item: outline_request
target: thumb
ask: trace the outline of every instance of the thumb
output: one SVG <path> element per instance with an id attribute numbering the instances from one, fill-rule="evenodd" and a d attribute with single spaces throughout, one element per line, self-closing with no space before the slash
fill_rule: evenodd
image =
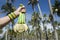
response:
<path id="1" fill-rule="evenodd" d="M 20 6 L 16 11 L 20 12 L 21 8 Z"/>

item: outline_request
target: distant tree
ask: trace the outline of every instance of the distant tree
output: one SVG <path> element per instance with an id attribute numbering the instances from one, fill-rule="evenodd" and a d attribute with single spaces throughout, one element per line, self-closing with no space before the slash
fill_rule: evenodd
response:
<path id="1" fill-rule="evenodd" d="M 53 13 L 54 14 L 58 14 L 56 15 L 60 17 L 60 1 L 59 0 L 55 0 L 54 5 L 52 5 Z"/>
<path id="2" fill-rule="evenodd" d="M 47 24 L 47 17 L 45 13 L 43 17 L 44 18 L 43 23 L 44 30 L 45 32 L 46 40 L 48 40 L 47 28 L 45 24 Z"/>
<path id="3" fill-rule="evenodd" d="M 42 19 L 42 14 L 41 9 L 39 4 L 39 0 L 29 0 L 28 5 L 30 5 L 31 3 L 33 11 L 35 11 L 35 7 L 37 4 L 39 11 L 39 13 L 41 14 L 39 14 Z"/>
<path id="4" fill-rule="evenodd" d="M 54 40 L 58 40 L 57 32 L 56 31 L 56 27 L 55 29 L 56 26 L 57 25 L 55 21 L 54 23 L 54 21 L 53 13 L 52 6 L 50 0 L 48 0 L 49 5 L 50 9 L 50 16 L 49 16 L 51 24 L 52 24 L 54 31 Z M 53 24 L 56 24 L 56 25 L 55 25 Z"/>
<path id="5" fill-rule="evenodd" d="M 41 31 L 40 22 L 40 18 L 38 13 L 34 12 L 32 15 L 32 17 L 31 21 L 28 22 L 32 25 L 33 30 L 37 30 L 35 32 L 36 34 L 34 35 L 37 35 L 37 38 L 40 37 L 40 40 L 41 40 Z M 39 34 L 39 35 L 38 36 L 38 34 Z"/>

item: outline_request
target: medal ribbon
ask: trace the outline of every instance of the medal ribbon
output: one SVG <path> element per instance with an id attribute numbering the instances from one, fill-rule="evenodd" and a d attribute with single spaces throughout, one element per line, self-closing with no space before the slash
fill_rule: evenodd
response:
<path id="1" fill-rule="evenodd" d="M 20 11 L 20 14 L 18 18 L 18 24 L 25 24 L 25 13 L 21 13 Z"/>

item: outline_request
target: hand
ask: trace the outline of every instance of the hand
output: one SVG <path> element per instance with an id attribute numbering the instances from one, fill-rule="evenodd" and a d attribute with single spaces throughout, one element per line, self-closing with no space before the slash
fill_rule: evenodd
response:
<path id="1" fill-rule="evenodd" d="M 20 7 L 15 11 L 14 12 L 17 16 L 21 13 L 19 12 L 26 12 L 26 11 L 25 7 Z"/>

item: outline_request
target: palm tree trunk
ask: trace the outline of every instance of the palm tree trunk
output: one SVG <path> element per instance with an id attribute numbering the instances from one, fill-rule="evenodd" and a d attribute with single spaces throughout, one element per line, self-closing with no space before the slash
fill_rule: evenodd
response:
<path id="1" fill-rule="evenodd" d="M 6 35 L 5 40 L 8 40 L 8 24 L 6 28 L 5 27 L 6 31 L 6 34 L 5 37 Z M 9 26 L 10 26 L 10 25 L 9 24 Z"/>
<path id="2" fill-rule="evenodd" d="M 53 14 L 53 12 L 50 0 L 48 0 L 49 6 L 50 8 L 50 12 L 52 16 Z"/>
<path id="3" fill-rule="evenodd" d="M 9 0 L 6 0 L 6 4 L 8 1 Z"/>
<path id="4" fill-rule="evenodd" d="M 58 35 L 56 30 L 54 26 L 54 36 L 57 36 L 53 38 L 55 39 L 53 40 L 58 40 Z"/>
<path id="5" fill-rule="evenodd" d="M 51 0 L 48 0 L 49 5 L 51 14 L 53 17 L 53 12 L 52 7 L 50 1 Z M 57 31 L 56 33 L 55 27 L 53 27 L 54 29 L 54 38 L 55 36 L 54 40 L 58 40 Z M 53 21 L 54 21 L 54 20 L 53 19 Z M 52 21 L 52 23 L 53 23 L 53 22 Z"/>
<path id="6" fill-rule="evenodd" d="M 38 9 L 39 9 L 40 17 L 43 18 L 41 9 L 39 3 L 37 3 Z"/>
<path id="7" fill-rule="evenodd" d="M 46 33 L 46 40 L 48 40 L 47 30 L 45 31 Z"/>
<path id="8" fill-rule="evenodd" d="M 42 40 L 42 36 L 41 32 L 39 32 L 40 36 L 40 40 Z"/>
<path id="9" fill-rule="evenodd" d="M 12 20 L 12 32 L 11 39 L 13 40 L 13 30 L 14 20 Z"/>
<path id="10" fill-rule="evenodd" d="M 46 40 L 48 40 L 47 28 L 43 22 L 43 26 L 45 31 Z"/>
<path id="11" fill-rule="evenodd" d="M 6 38 L 5 36 L 6 39 L 4 40 L 8 40 L 7 36 L 8 30 L 6 32 Z"/>
<path id="12" fill-rule="evenodd" d="M 37 3 L 38 9 L 39 9 L 40 17 L 43 18 L 41 9 L 39 3 Z M 40 31 L 40 40 L 42 40 L 42 33 Z"/>

